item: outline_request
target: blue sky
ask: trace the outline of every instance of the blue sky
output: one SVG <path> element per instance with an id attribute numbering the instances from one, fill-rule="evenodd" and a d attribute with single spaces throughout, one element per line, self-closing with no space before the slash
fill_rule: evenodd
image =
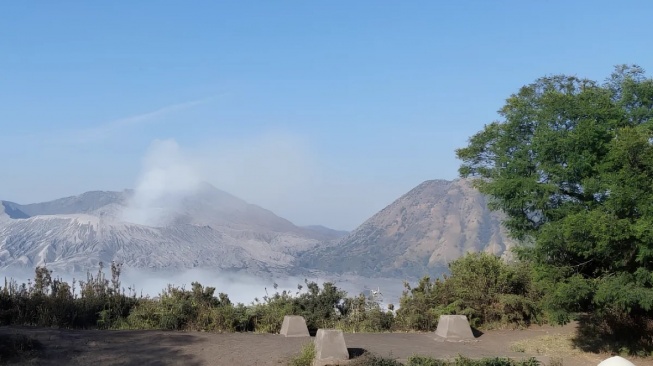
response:
<path id="1" fill-rule="evenodd" d="M 93 190 L 119 190 L 137 185 L 147 167 L 148 155 L 160 153 L 156 141 L 165 140 L 170 148 L 162 154 L 197 166 L 204 179 L 251 202 L 266 207 L 298 224 L 322 224 L 341 229 L 351 229 L 425 179 L 455 179 L 458 165 L 453 149 L 464 146 L 468 137 L 493 120 L 506 97 L 540 76 L 563 73 L 604 80 L 616 64 L 634 63 L 653 71 L 653 52 L 650 25 L 653 3 L 646 1 L 381 1 L 114 1 L 110 2 L 68 1 L 5 2 L 0 7 L 0 107 L 2 169 L 0 175 L 0 198 L 25 203 L 46 200 Z"/>

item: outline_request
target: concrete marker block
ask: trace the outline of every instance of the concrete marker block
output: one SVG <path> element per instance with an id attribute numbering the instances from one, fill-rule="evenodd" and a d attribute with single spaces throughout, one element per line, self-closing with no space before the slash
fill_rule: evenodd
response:
<path id="1" fill-rule="evenodd" d="M 312 366 L 341 365 L 347 364 L 349 359 L 349 353 L 347 348 L 342 330 L 328 329 L 318 329 L 315 339 L 316 356 Z"/>
<path id="2" fill-rule="evenodd" d="M 462 315 L 441 315 L 439 319 L 437 328 L 435 334 L 438 336 L 448 340 L 471 340 L 475 339 L 472 331 L 466 316 Z"/>
<path id="3" fill-rule="evenodd" d="M 310 335 L 304 317 L 300 316 L 294 316 L 288 315 L 284 317 L 281 329 L 280 334 L 286 337 L 310 337 Z"/>

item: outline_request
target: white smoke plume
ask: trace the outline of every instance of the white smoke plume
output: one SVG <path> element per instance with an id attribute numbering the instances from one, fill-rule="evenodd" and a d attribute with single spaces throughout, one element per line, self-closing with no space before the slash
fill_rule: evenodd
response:
<path id="1" fill-rule="evenodd" d="M 381 185 L 372 178 L 363 179 L 347 175 L 321 160 L 308 139 L 298 135 L 279 133 L 266 133 L 255 137 L 222 139 L 218 138 L 207 139 L 192 146 L 178 144 L 175 140 L 156 140 L 151 144 L 142 161 L 141 172 L 136 182 L 134 197 L 122 216 L 124 221 L 147 225 L 164 226 L 179 207 L 180 197 L 190 194 L 201 183 L 205 182 L 246 201 L 268 209 L 298 225 L 311 225 L 318 224 L 337 229 L 351 230 L 409 188 L 385 183 Z"/>
<path id="2" fill-rule="evenodd" d="M 148 226 L 163 226 L 168 224 L 183 197 L 193 193 L 202 181 L 197 163 L 183 153 L 179 145 L 173 140 L 155 140 L 143 160 L 142 172 L 135 189 L 134 194 L 123 213 L 121 220 Z"/>
<path id="3" fill-rule="evenodd" d="M 316 175 L 315 163 L 311 160 L 309 150 L 300 138 L 283 135 L 266 135 L 258 138 L 236 141 L 217 141 L 190 148 L 186 147 L 182 148 L 175 140 L 156 140 L 151 144 L 142 161 L 141 171 L 135 187 L 134 194 L 121 216 L 122 221 L 151 226 L 166 226 L 179 210 L 182 199 L 191 195 L 205 182 L 252 203 L 258 204 L 266 208 L 285 207 L 303 201 L 300 196 L 315 188 Z"/>

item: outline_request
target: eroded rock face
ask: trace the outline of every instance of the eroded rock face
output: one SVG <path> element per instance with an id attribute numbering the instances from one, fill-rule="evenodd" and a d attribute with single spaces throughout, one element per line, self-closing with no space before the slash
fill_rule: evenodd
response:
<path id="1" fill-rule="evenodd" d="M 301 260 L 303 267 L 342 272 L 349 272 L 367 276 L 381 275 L 390 276 L 409 276 L 420 277 L 426 274 L 437 274 L 446 269 L 447 263 L 469 252 L 485 252 L 506 256 L 514 243 L 508 236 L 507 230 L 501 225 L 501 215 L 487 209 L 487 199 L 471 186 L 471 181 L 461 179 L 452 181 L 438 180 L 426 181 L 396 200 L 332 246 L 322 247 L 307 253 Z"/>

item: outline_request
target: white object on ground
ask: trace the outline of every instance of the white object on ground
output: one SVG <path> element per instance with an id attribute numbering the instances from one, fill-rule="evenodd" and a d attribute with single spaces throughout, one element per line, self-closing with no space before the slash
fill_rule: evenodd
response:
<path id="1" fill-rule="evenodd" d="M 598 366 L 635 366 L 635 364 L 631 362 L 626 359 L 619 356 L 615 356 L 605 360 L 598 364 Z"/>

